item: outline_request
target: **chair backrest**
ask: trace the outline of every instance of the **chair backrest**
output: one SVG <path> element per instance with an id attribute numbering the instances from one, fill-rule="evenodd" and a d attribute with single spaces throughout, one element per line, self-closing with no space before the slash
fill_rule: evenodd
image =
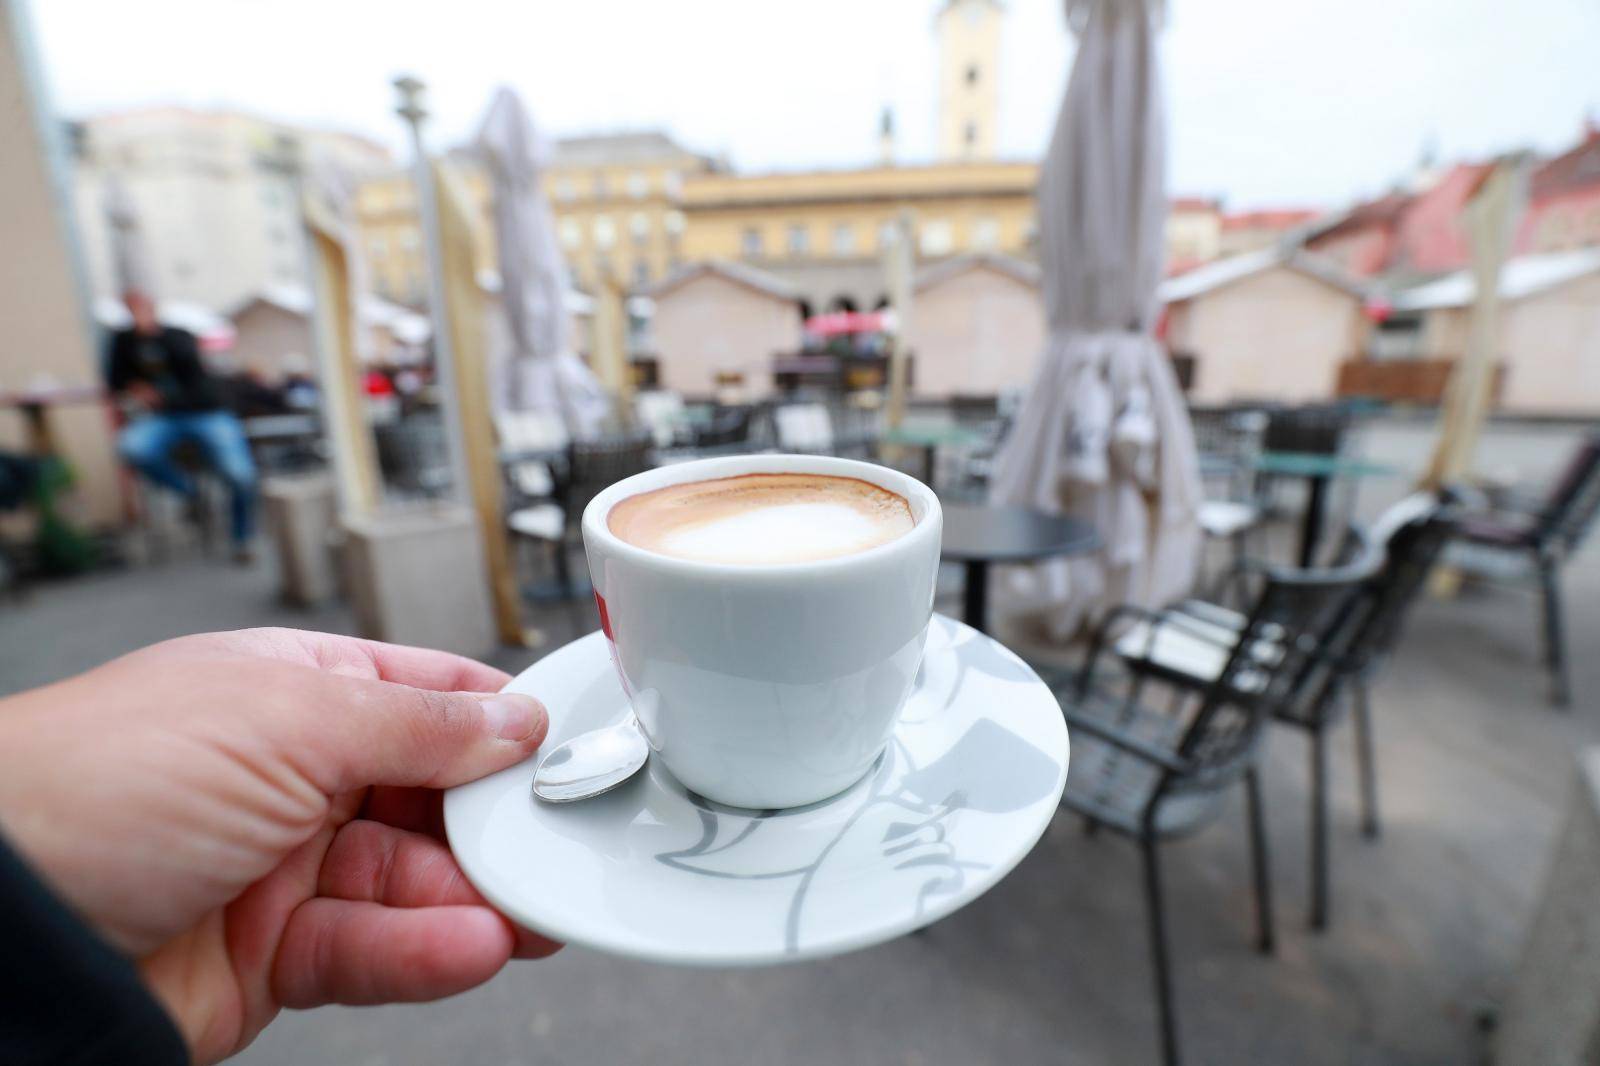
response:
<path id="1" fill-rule="evenodd" d="M 569 477 L 562 496 L 568 529 L 577 528 L 584 509 L 594 496 L 617 481 L 648 469 L 653 440 L 648 434 L 641 432 L 622 436 L 576 441 L 569 448 Z"/>
<path id="2" fill-rule="evenodd" d="M 1563 473 L 1553 485 L 1539 520 L 1537 534 L 1540 544 L 1568 554 L 1577 548 L 1593 526 L 1600 511 L 1600 433 L 1592 433 L 1580 444 Z"/>
<path id="3" fill-rule="evenodd" d="M 1361 530 L 1353 530 L 1345 541 L 1340 561 L 1331 567 L 1312 569 L 1258 567 L 1255 571 L 1259 591 L 1222 670 L 1208 690 L 1180 740 L 1178 753 L 1189 765 L 1188 773 L 1170 776 L 1168 788 L 1209 788 L 1231 781 L 1247 768 L 1260 733 L 1273 709 L 1299 699 L 1337 666 L 1336 650 L 1348 646 L 1358 595 L 1383 564 L 1383 553 Z"/>
<path id="4" fill-rule="evenodd" d="M 503 411 L 493 417 L 501 452 L 512 454 L 534 452 L 558 451 L 568 445 L 570 437 L 558 414 L 550 411 L 531 410 L 527 411 Z"/>
<path id="5" fill-rule="evenodd" d="M 1338 405 L 1308 405 L 1269 410 L 1261 444 L 1266 451 L 1324 454 L 1337 454 L 1343 450 L 1347 432 L 1353 421 L 1353 412 L 1346 407 Z"/>
<path id="6" fill-rule="evenodd" d="M 1447 489 L 1441 493 L 1419 492 L 1394 504 L 1374 524 L 1375 539 L 1383 546 L 1384 564 L 1363 590 L 1362 613 L 1349 646 L 1344 651 L 1348 669 L 1363 670 L 1376 658 L 1390 653 L 1397 642 L 1402 624 L 1419 595 L 1431 571 L 1455 533 L 1459 520 L 1455 494 Z"/>
<path id="7" fill-rule="evenodd" d="M 723 447 L 748 442 L 754 412 L 752 408 L 743 406 L 723 409 L 716 411 L 707 425 L 697 428 L 695 432 L 695 446 L 700 448 L 711 447 Z"/>
<path id="8" fill-rule="evenodd" d="M 1194 406 L 1189 408 L 1190 421 L 1201 461 L 1201 472 L 1209 496 L 1219 494 L 1228 499 L 1243 499 L 1248 497 L 1255 459 L 1263 449 L 1264 432 L 1268 422 L 1268 415 L 1258 408 L 1230 406 L 1208 407 Z"/>
<path id="9" fill-rule="evenodd" d="M 635 398 L 635 409 L 639 422 L 648 429 L 657 447 L 668 447 L 675 441 L 684 407 L 682 397 L 675 392 L 655 390 L 638 393 Z"/>
<path id="10" fill-rule="evenodd" d="M 773 417 L 778 446 L 783 451 L 824 453 L 833 451 L 834 435 L 831 418 L 827 406 L 820 403 L 799 403 L 780 406 L 774 410 Z"/>

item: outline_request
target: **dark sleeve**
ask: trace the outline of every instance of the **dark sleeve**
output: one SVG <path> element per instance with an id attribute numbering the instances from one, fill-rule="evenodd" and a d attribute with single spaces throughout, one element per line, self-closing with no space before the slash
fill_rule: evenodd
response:
<path id="1" fill-rule="evenodd" d="M 144 988 L 132 963 L 104 942 L 65 907 L 0 839 L 0 1060 L 8 1066 L 187 1066 L 188 1050 L 169 1016 Z"/>
<path id="2" fill-rule="evenodd" d="M 200 359 L 197 338 L 186 330 L 169 328 L 166 332 L 164 339 L 174 375 L 187 384 L 199 381 L 206 377 L 206 372 Z"/>
<path id="3" fill-rule="evenodd" d="M 107 334 L 105 364 L 108 386 L 113 393 L 119 393 L 125 390 L 132 377 L 131 369 L 128 359 L 128 346 L 123 342 L 124 334 L 119 331 Z"/>

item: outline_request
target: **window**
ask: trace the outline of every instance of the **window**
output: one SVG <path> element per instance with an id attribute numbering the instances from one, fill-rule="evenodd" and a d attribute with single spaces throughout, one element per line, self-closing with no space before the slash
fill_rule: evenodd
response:
<path id="1" fill-rule="evenodd" d="M 854 255 L 855 251 L 855 233 L 853 227 L 847 223 L 839 223 L 834 226 L 832 237 L 832 251 L 835 256 L 846 257 Z"/>
<path id="2" fill-rule="evenodd" d="M 626 183 L 628 194 L 635 199 L 642 199 L 648 194 L 649 184 L 646 174 L 641 171 L 634 171 L 629 173 Z"/>
<path id="3" fill-rule="evenodd" d="M 672 210 L 665 213 L 663 220 L 664 226 L 668 234 L 675 237 L 683 233 L 686 223 L 685 215 L 680 211 Z"/>
<path id="4" fill-rule="evenodd" d="M 976 123 L 969 120 L 965 125 L 963 131 L 963 137 L 964 143 L 968 148 L 972 147 L 976 144 L 978 136 L 978 128 Z"/>
<path id="5" fill-rule="evenodd" d="M 965 81 L 968 86 L 972 86 L 976 85 L 979 79 L 979 68 L 975 63 L 967 67 L 965 73 Z"/>
<path id="6" fill-rule="evenodd" d="M 787 230 L 787 238 L 786 243 L 789 254 L 793 256 L 803 256 L 809 253 L 809 228 L 803 224 L 791 224 Z"/>
<path id="7" fill-rule="evenodd" d="M 648 242 L 651 228 L 649 215 L 644 212 L 636 212 L 631 216 L 629 224 L 630 232 L 635 244 L 642 245 Z"/>
<path id="8" fill-rule="evenodd" d="M 559 224 L 559 233 L 562 246 L 570 251 L 576 249 L 582 244 L 582 227 L 577 219 L 568 217 L 561 220 Z"/>
<path id="9" fill-rule="evenodd" d="M 682 185 L 682 175 L 674 171 L 670 171 L 663 174 L 662 179 L 663 190 L 666 196 L 671 199 L 677 199 L 681 193 Z"/>
<path id="10" fill-rule="evenodd" d="M 632 283 L 635 288 L 646 288 L 650 282 L 650 271 L 649 264 L 642 260 L 634 262 L 632 270 Z"/>
<path id="11" fill-rule="evenodd" d="M 593 176 L 593 194 L 596 199 L 601 200 L 605 199 L 607 195 L 607 180 L 604 172 L 596 171 Z"/>
<path id="12" fill-rule="evenodd" d="M 577 190 L 575 184 L 570 177 L 562 177 L 555 182 L 555 190 L 557 199 L 563 202 L 571 202 L 577 198 Z"/>
<path id="13" fill-rule="evenodd" d="M 741 236 L 741 254 L 747 258 L 756 258 L 763 255 L 763 242 L 761 229 L 752 227 L 744 230 Z"/>
<path id="14" fill-rule="evenodd" d="M 594 243 L 597 248 L 608 249 L 614 245 L 616 238 L 616 227 L 613 219 L 608 215 L 602 215 L 595 216 L 592 226 L 592 234 Z"/>
<path id="15" fill-rule="evenodd" d="M 975 251 L 995 251 L 999 245 L 1000 228 L 997 220 L 992 217 L 984 216 L 976 219 L 973 224 L 971 245 Z"/>
<path id="16" fill-rule="evenodd" d="M 934 219 L 923 226 L 920 237 L 920 249 L 924 255 L 937 256 L 949 254 L 954 245 L 952 227 L 948 221 Z"/>
<path id="17" fill-rule="evenodd" d="M 884 250 L 894 247 L 898 242 L 898 228 L 893 220 L 883 221 L 879 226 L 877 236 L 879 249 Z"/>
<path id="18" fill-rule="evenodd" d="M 401 233 L 400 240 L 400 245 L 403 251 L 408 252 L 415 252 L 418 248 L 420 244 L 420 235 L 418 231 L 414 229 L 407 229 Z"/>
<path id="19" fill-rule="evenodd" d="M 1419 358 L 1422 354 L 1423 320 L 1421 314 L 1393 314 L 1380 323 L 1371 336 L 1371 357 L 1377 360 L 1402 360 Z"/>

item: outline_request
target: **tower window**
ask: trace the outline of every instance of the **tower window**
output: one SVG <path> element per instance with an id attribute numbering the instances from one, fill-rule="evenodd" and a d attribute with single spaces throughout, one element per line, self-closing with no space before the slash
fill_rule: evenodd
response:
<path id="1" fill-rule="evenodd" d="M 965 80 L 967 85 L 971 86 L 976 85 L 979 79 L 979 68 L 975 63 L 967 67 L 965 73 Z"/>
<path id="2" fill-rule="evenodd" d="M 970 147 L 976 144 L 978 136 L 978 128 L 976 122 L 968 121 L 965 125 L 963 131 L 963 139 L 966 146 Z"/>

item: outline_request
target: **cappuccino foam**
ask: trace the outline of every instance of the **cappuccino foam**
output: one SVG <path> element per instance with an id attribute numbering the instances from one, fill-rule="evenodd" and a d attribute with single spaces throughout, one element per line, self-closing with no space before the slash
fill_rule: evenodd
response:
<path id="1" fill-rule="evenodd" d="M 660 554 L 696 561 L 751 565 L 815 561 L 854 554 L 898 538 L 916 524 L 905 497 L 860 479 L 814 474 L 751 474 L 674 485 L 629 497 L 616 504 L 606 517 L 609 530 L 623 541 Z"/>

